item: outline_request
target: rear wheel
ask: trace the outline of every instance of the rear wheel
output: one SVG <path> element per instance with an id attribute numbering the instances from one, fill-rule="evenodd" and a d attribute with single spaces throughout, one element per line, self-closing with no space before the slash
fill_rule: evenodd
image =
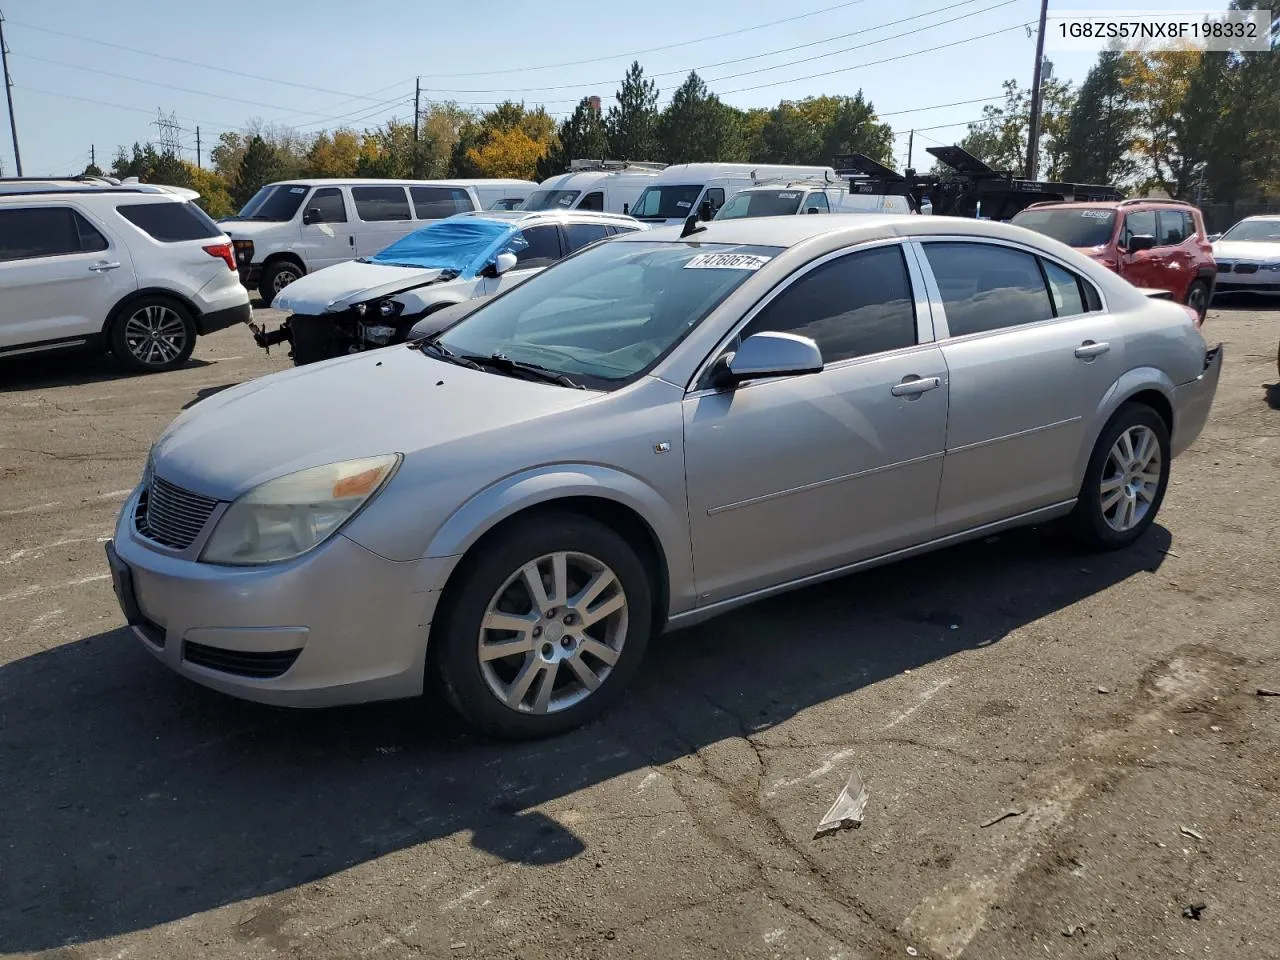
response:
<path id="1" fill-rule="evenodd" d="M 1156 411 L 1142 403 L 1128 403 L 1120 409 L 1103 430 L 1094 447 L 1071 521 L 1078 539 L 1089 548 L 1109 550 L 1128 546 L 1141 537 L 1155 520 L 1167 488 L 1171 455 L 1168 427 Z"/>
<path id="2" fill-rule="evenodd" d="M 469 560 L 432 633 L 433 663 L 448 701 L 469 723 L 490 735 L 506 739 L 529 739 L 568 731 L 595 716 L 615 701 L 637 671 L 652 629 L 652 587 L 646 566 L 621 536 L 600 523 L 568 513 L 543 514 L 505 530 Z"/>
<path id="3" fill-rule="evenodd" d="M 123 309 L 112 324 L 110 333 L 112 352 L 121 363 L 137 372 L 162 372 L 178 368 L 189 359 L 194 349 L 197 332 L 194 321 L 185 307 L 176 301 L 162 296 L 149 296 L 133 302 Z"/>
<path id="4" fill-rule="evenodd" d="M 269 307 L 276 296 L 286 287 L 300 278 L 304 273 L 303 269 L 296 263 L 286 260 L 277 260 L 267 265 L 263 270 L 260 282 L 259 293 L 265 305 Z"/>
<path id="5" fill-rule="evenodd" d="M 1205 319 L 1209 305 L 1210 294 L 1208 284 L 1202 280 L 1196 280 L 1189 287 L 1186 299 L 1186 305 L 1196 311 L 1198 317 L 1201 322 Z"/>

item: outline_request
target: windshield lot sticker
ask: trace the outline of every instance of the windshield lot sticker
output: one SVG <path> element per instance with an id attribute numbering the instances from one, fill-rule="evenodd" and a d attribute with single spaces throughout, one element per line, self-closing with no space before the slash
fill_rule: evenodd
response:
<path id="1" fill-rule="evenodd" d="M 306 193 L 308 189 L 305 187 L 294 187 L 290 189 L 289 193 L 294 195 Z"/>
<path id="2" fill-rule="evenodd" d="M 796 199 L 800 195 L 797 193 L 793 193 L 783 192 L 778 194 L 780 199 Z"/>
<path id="3" fill-rule="evenodd" d="M 1112 216 L 1112 212 L 1108 210 L 1084 210 L 1079 213 L 1082 218 L 1099 219 L 1107 219 Z"/>
<path id="4" fill-rule="evenodd" d="M 686 208 L 690 207 L 693 202 L 685 200 L 680 200 L 676 202 L 676 207 Z"/>
<path id="5" fill-rule="evenodd" d="M 753 271 L 758 270 L 772 258 L 764 256 L 744 254 L 713 253 L 696 255 L 685 265 L 684 269 L 731 269 Z"/>

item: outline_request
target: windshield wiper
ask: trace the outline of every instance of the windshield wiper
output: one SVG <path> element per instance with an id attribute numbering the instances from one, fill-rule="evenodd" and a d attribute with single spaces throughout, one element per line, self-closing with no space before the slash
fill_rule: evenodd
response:
<path id="1" fill-rule="evenodd" d="M 512 360 L 499 352 L 486 357 L 469 355 L 459 358 L 472 362 L 478 366 L 493 369 L 509 375 L 522 374 L 541 381 L 575 389 L 587 389 L 566 375 L 536 364 Z"/>
<path id="2" fill-rule="evenodd" d="M 471 358 L 460 356 L 454 353 L 437 340 L 438 334 L 409 345 L 416 347 L 424 353 L 428 353 L 443 361 L 471 369 L 480 370 L 485 369 L 482 365 Z"/>

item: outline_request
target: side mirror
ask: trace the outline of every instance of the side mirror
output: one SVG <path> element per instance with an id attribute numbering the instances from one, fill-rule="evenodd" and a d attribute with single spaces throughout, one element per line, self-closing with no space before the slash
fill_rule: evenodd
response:
<path id="1" fill-rule="evenodd" d="M 824 364 L 820 349 L 812 339 L 788 333 L 774 332 L 761 332 L 751 336 L 742 342 L 737 351 L 718 360 L 712 372 L 712 382 L 716 387 L 727 388 L 746 380 L 817 373 L 823 370 Z"/>
<path id="2" fill-rule="evenodd" d="M 705 221 L 711 220 L 715 212 L 712 204 L 710 200 L 704 200 L 699 206 L 698 216 L 700 220 Z"/>
<path id="3" fill-rule="evenodd" d="M 484 268 L 482 275 L 489 278 L 495 278 L 504 274 L 513 268 L 517 262 L 517 255 L 508 251 L 504 251 L 496 256 L 494 261 Z"/>
<path id="4" fill-rule="evenodd" d="M 820 212 L 819 208 L 815 206 L 810 207 L 806 210 L 806 214 L 812 215 L 815 214 L 819 214 Z"/>
<path id="5" fill-rule="evenodd" d="M 1134 235 L 1129 238 L 1126 252 L 1135 253 L 1152 249 L 1156 246 L 1156 238 L 1152 235 Z"/>
<path id="6" fill-rule="evenodd" d="M 629 215 L 629 203 L 624 202 L 622 211 L 623 215 Z"/>
<path id="7" fill-rule="evenodd" d="M 321 210 L 317 208 L 310 208 L 305 211 L 303 217 L 302 221 L 304 225 L 310 225 L 321 222 L 323 218 Z"/>
<path id="8" fill-rule="evenodd" d="M 1222 237 L 1222 233 L 1216 233 L 1208 236 L 1207 239 L 1210 243 L 1219 241 Z"/>

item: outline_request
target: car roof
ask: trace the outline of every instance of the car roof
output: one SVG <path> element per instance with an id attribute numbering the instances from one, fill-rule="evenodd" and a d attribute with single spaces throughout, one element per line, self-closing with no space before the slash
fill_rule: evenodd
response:
<path id="1" fill-rule="evenodd" d="M 127 200 L 131 203 L 189 202 L 185 197 L 175 193 L 135 186 L 108 186 L 87 185 L 80 187 L 36 187 L 20 190 L 10 190 L 0 189 L 0 202 L 10 205 L 25 201 L 37 201 L 46 202 L 73 197 L 81 201 L 90 199 Z"/>
<path id="2" fill-rule="evenodd" d="M 352 177 L 350 178 L 301 178 L 273 181 L 263 186 L 279 186 L 283 185 L 300 186 L 430 186 L 455 186 L 460 187 L 473 186 L 477 181 L 462 179 L 416 179 L 364 178 Z"/>
<path id="3" fill-rule="evenodd" d="M 499 210 L 486 210 L 465 212 L 456 216 L 480 218 L 511 222 L 522 222 L 541 219 L 557 221 L 596 221 L 610 223 L 640 224 L 637 220 L 627 215 L 598 211 L 558 210 L 533 211 L 515 210 L 505 211 Z"/>

